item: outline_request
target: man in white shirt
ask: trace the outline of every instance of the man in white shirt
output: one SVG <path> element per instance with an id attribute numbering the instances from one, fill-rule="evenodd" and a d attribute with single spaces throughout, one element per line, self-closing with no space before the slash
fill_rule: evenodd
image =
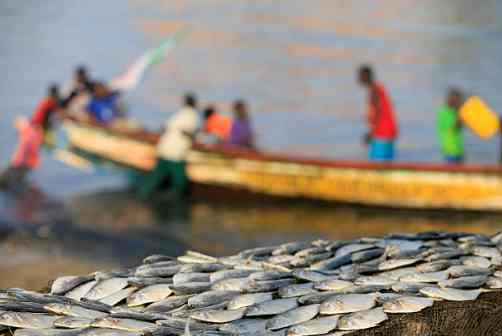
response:
<path id="1" fill-rule="evenodd" d="M 144 199 L 148 198 L 163 182 L 169 179 L 171 188 L 175 194 L 180 195 L 186 192 L 188 182 L 185 171 L 186 157 L 192 145 L 195 134 L 199 126 L 199 116 L 197 110 L 197 102 L 195 97 L 188 93 L 184 98 L 184 103 L 182 108 L 169 119 L 166 124 L 165 131 L 161 137 L 157 146 L 157 163 L 155 168 L 148 176 L 146 180 L 140 188 L 139 193 L 140 197 Z"/>

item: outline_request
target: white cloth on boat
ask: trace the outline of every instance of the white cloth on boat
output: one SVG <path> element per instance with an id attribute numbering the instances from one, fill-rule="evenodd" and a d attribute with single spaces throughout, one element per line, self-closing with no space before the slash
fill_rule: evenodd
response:
<path id="1" fill-rule="evenodd" d="M 199 128 L 199 116 L 197 111 L 190 107 L 183 107 L 183 108 L 167 120 L 166 129 L 157 146 L 157 155 L 161 158 L 172 161 L 184 161 L 192 145 L 192 138 L 185 133 L 193 134 Z"/>

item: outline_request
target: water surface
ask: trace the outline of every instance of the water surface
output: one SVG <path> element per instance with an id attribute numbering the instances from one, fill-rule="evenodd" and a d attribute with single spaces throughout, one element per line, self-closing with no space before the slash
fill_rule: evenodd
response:
<path id="1" fill-rule="evenodd" d="M 0 2 L 0 69 L 4 79 L 0 81 L 0 164 L 6 164 L 15 144 L 15 134 L 10 124 L 17 114 L 29 115 L 50 81 L 67 82 L 75 65 L 87 64 L 94 78 L 106 80 L 118 74 L 136 57 L 180 27 L 190 24 L 192 33 L 168 60 L 148 75 L 141 87 L 127 96 L 130 114 L 151 128 L 158 129 L 179 104 L 180 96 L 188 90 L 196 92 L 203 103 L 216 103 L 225 114 L 232 100 L 241 96 L 249 101 L 260 147 L 265 150 L 317 157 L 365 159 L 365 149 L 359 142 L 364 130 L 364 93 L 355 83 L 355 70 L 360 63 L 370 62 L 375 66 L 379 79 L 387 85 L 395 103 L 401 130 L 399 161 L 436 161 L 440 159 L 435 133 L 435 111 L 443 101 L 446 89 L 453 85 L 482 96 L 496 109 L 502 110 L 502 98 L 498 89 L 502 70 L 501 24 L 502 5 L 501 1 L 435 0 L 351 0 L 145 0 L 69 1 L 5 0 Z M 43 246 L 43 256 L 62 255 L 115 265 L 132 263 L 141 256 L 157 251 L 175 254 L 187 248 L 218 254 L 231 253 L 244 247 L 320 237 L 340 239 L 364 235 L 442 229 L 491 233 L 501 229 L 500 217 L 488 214 L 449 214 L 328 207 L 316 204 L 266 203 L 235 204 L 209 200 L 178 203 L 140 202 L 124 189 L 124 178 L 116 170 L 87 174 L 65 166 L 45 153 L 42 166 L 33 176 L 29 188 L 18 194 L 0 194 L 0 232 L 21 232 L 28 243 L 13 254 L 19 256 L 30 249 L 25 246 Z M 483 143 L 467 131 L 468 162 L 496 162 L 498 148 L 497 139 Z"/>

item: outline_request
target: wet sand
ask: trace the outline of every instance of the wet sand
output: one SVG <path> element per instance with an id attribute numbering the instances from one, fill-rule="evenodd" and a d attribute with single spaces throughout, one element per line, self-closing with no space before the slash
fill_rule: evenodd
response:
<path id="1" fill-rule="evenodd" d="M 88 274 L 100 269 L 105 270 L 111 269 L 117 266 L 110 263 L 103 263 L 73 256 L 66 256 L 58 249 L 51 248 L 49 245 L 29 239 L 25 237 L 18 236 L 9 238 L 1 243 L 0 248 L 0 287 L 2 289 L 15 287 L 33 290 L 41 290 L 47 287 L 51 281 L 60 276 L 65 275 L 71 275 Z"/>

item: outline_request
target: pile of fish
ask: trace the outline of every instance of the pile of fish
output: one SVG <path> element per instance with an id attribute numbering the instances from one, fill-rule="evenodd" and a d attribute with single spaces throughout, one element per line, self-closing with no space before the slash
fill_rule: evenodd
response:
<path id="1" fill-rule="evenodd" d="M 317 240 L 310 242 L 294 242 L 278 246 L 249 249 L 228 257 L 214 257 L 191 251 L 177 258 L 163 255 L 148 256 L 139 267 L 82 276 L 64 276 L 53 281 L 50 295 L 11 288 L 0 292 L 0 328 L 7 329 L 16 336 L 107 335 L 127 336 L 144 335 L 162 336 L 187 334 L 198 335 L 269 335 L 273 336 L 344 335 L 355 331 L 374 327 L 387 320 L 389 314 L 414 313 L 432 306 L 436 300 L 463 301 L 475 300 L 482 292 L 502 289 L 502 232 L 491 237 L 477 234 L 434 232 L 416 234 L 396 234 L 378 238 L 363 238 L 350 241 Z"/>

